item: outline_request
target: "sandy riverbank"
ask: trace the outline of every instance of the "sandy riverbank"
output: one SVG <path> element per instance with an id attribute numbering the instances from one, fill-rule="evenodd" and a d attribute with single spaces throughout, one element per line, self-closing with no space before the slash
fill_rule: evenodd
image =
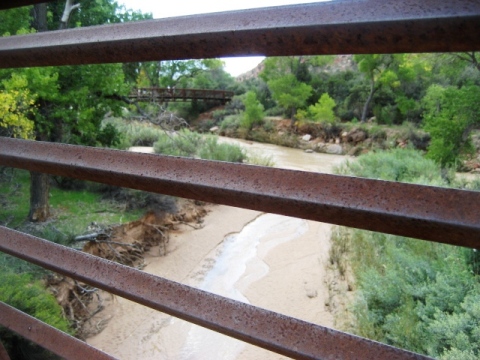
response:
<path id="1" fill-rule="evenodd" d="M 287 240 L 280 244 L 271 243 L 280 235 L 284 235 L 288 229 L 282 229 L 282 234 L 270 233 L 258 241 L 257 258 L 247 262 L 244 274 L 234 286 L 247 298 L 250 303 L 282 313 L 327 326 L 333 326 L 333 318 L 325 308 L 328 289 L 323 281 L 329 246 L 329 225 L 295 219 L 301 222 L 304 230 L 301 236 Z M 214 341 L 217 346 L 222 343 L 226 353 L 217 358 L 227 359 L 238 357 L 244 359 L 279 359 L 278 355 L 271 354 L 264 350 L 226 338 L 221 339 L 196 334 L 195 326 L 169 316 L 146 308 L 116 296 L 102 315 L 110 319 L 107 327 L 95 337 L 88 339 L 89 343 L 121 359 L 212 359 L 210 355 L 202 351 L 203 356 L 198 355 L 192 347 L 201 345 L 187 341 L 189 337 L 200 338 L 202 343 Z M 168 254 L 164 257 L 148 256 L 145 271 L 193 286 L 200 287 L 222 253 L 222 243 L 226 235 L 233 232 L 239 232 L 248 224 L 262 216 L 259 212 L 223 206 L 212 205 L 201 229 L 197 230 L 187 227 L 172 235 L 168 248 Z M 268 271 L 260 278 L 258 269 L 259 263 L 258 258 L 268 266 Z"/>
<path id="2" fill-rule="evenodd" d="M 335 320 L 328 310 L 329 296 L 327 266 L 330 243 L 331 225 L 219 205 L 209 205 L 209 212 L 204 221 L 204 227 L 196 230 L 186 225 L 172 234 L 164 257 L 154 256 L 159 252 L 154 249 L 146 260 L 147 264 L 144 271 L 176 281 L 284 314 L 332 328 Z M 121 359 L 223 359 L 281 359 L 282 357 L 267 351 L 209 331 L 118 297 L 111 297 L 105 303 L 108 307 L 100 314 L 105 320 L 97 319 L 102 324 L 109 323 L 100 334 L 88 339 L 89 343 Z M 318 154 L 307 154 L 300 150 L 277 147 L 272 145 L 238 141 L 248 151 L 272 156 L 277 166 L 312 171 L 330 172 L 333 167 L 346 159 L 341 156 Z M 135 151 L 150 152 L 152 148 L 136 148 Z M 237 140 L 224 139 L 233 142 Z"/>

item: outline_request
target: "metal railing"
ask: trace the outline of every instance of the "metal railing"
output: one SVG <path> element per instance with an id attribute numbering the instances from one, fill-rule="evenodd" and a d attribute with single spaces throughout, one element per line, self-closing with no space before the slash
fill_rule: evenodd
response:
<path id="1" fill-rule="evenodd" d="M 0 68 L 198 58 L 243 55 L 299 55 L 322 54 L 470 51 L 480 50 L 478 35 L 480 31 L 480 2 L 471 0 L 453 0 L 442 2 L 435 0 L 359 0 L 321 3 L 191 16 L 77 29 L 10 37 L 0 39 Z M 125 152 L 60 144 L 0 138 L 0 165 L 71 177 L 251 209 L 463 246 L 478 247 L 480 238 L 480 193 L 476 192 L 244 165 Z M 426 357 L 248 305 L 199 290 L 86 254 L 0 226 L 0 251 L 13 255 L 155 309 L 286 356 L 305 359 L 422 359 Z M 0 324 L 68 359 L 111 358 L 97 350 L 3 304 L 0 308 Z M 0 9 L 39 2 L 38 1 L 2 1 Z"/>
<path id="2" fill-rule="evenodd" d="M 147 87 L 149 88 L 136 88 L 129 94 L 129 98 L 138 101 L 151 101 L 160 103 L 182 101 L 180 102 L 195 101 L 215 101 L 224 104 L 232 99 L 234 95 L 233 91 L 207 89 L 171 88 Z"/>

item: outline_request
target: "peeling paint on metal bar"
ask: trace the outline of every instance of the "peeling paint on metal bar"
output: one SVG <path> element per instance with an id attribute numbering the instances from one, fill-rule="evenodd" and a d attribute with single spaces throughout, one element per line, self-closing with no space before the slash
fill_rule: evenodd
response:
<path id="1" fill-rule="evenodd" d="M 447 1 L 429 0 L 358 0 L 354 1 L 335 1 L 207 14 L 80 28 L 18 36 L 0 38 L 0 68 L 142 61 L 258 55 L 272 56 L 370 53 L 453 52 L 480 50 L 478 35 L 480 31 L 480 2 L 473 0 L 451 0 Z"/>
<path id="2" fill-rule="evenodd" d="M 480 213 L 480 192 L 469 191 L 367 179 L 213 161 L 209 161 L 61 144 L 4 138 L 0 138 L 0 165 L 103 183 L 192 199 L 262 211 L 347 226 L 451 244 L 478 248 L 480 244 L 480 223 L 477 218 Z"/>
<path id="3" fill-rule="evenodd" d="M 266 349 L 296 359 L 387 359 L 391 360 L 402 359 L 428 359 L 427 357 L 303 321 L 193 288 L 66 247 L 0 226 L 0 251 L 4 252 L 97 287 L 154 309 Z"/>

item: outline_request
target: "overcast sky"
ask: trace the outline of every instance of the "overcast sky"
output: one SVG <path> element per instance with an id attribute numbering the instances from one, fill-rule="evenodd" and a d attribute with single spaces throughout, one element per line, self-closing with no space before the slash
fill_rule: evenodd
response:
<path id="1" fill-rule="evenodd" d="M 140 10 L 144 13 L 151 12 L 155 18 L 162 18 L 186 15 L 234 10 L 263 7 L 276 6 L 292 4 L 317 2 L 319 0 L 238 0 L 234 1 L 230 0 L 205 0 L 201 1 L 197 0 L 173 0 L 169 1 L 149 0 L 116 0 L 120 4 L 124 4 L 127 9 Z M 249 58 L 225 58 L 225 70 L 234 76 L 237 76 L 255 67 L 264 57 L 251 57 Z"/>

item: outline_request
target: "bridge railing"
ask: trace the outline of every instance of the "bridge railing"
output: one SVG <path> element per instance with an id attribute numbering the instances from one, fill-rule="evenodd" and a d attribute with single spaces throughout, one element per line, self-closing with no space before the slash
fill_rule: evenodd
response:
<path id="1" fill-rule="evenodd" d="M 139 101 L 173 102 L 180 101 L 186 102 L 187 101 L 217 101 L 225 103 L 231 100 L 234 95 L 233 91 L 222 90 L 202 89 L 178 88 L 173 87 L 169 88 L 149 87 L 144 88 L 137 88 L 133 89 L 129 96 L 129 98 Z"/>
<path id="2" fill-rule="evenodd" d="M 0 38 L 0 68 L 197 58 L 258 54 L 270 56 L 328 54 L 469 51 L 479 50 L 480 2 L 466 0 L 451 0 L 445 3 L 434 0 L 345 0 L 311 4 L 192 16 Z M 141 154 L 77 146 L 2 138 L 0 142 L 0 165 L 64 176 L 280 214 L 462 246 L 478 247 L 480 236 L 480 193 L 408 184 L 181 158 Z M 423 356 L 221 297 L 101 259 L 22 233 L 2 227 L 0 231 L 0 250 L 147 306 L 286 356 L 302 359 L 419 359 Z M 3 304 L 0 308 L 0 324 L 68 359 L 112 358 L 105 354 Z M 2 1 L 0 9 L 45 1 Z"/>

